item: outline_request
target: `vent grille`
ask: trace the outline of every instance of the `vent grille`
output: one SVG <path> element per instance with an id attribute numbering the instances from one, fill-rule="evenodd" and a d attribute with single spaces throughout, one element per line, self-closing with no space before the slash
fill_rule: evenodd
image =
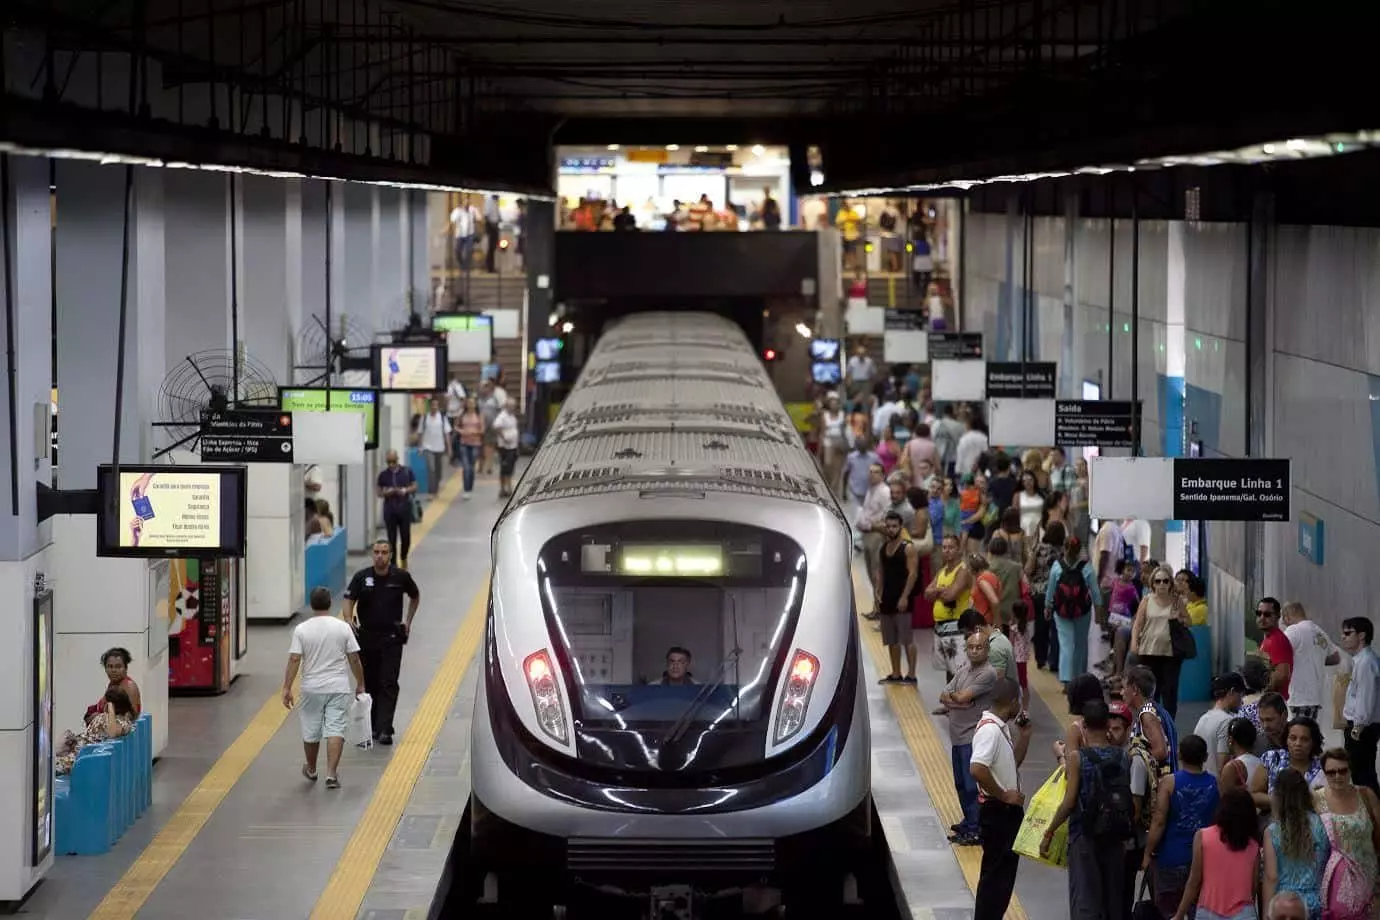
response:
<path id="1" fill-rule="evenodd" d="M 774 872 L 776 864 L 775 844 L 770 840 L 741 839 L 737 840 L 715 839 L 702 841 L 667 839 L 616 840 L 572 838 L 567 843 L 567 868 L 571 873 L 594 874 L 625 872 L 648 872 L 762 874 Z"/>
<path id="2" fill-rule="evenodd" d="M 662 368 L 656 371 L 636 372 L 624 374 L 601 374 L 595 378 L 581 380 L 581 387 L 596 387 L 641 381 L 663 381 L 670 377 L 678 381 L 715 382 L 727 382 L 756 387 L 764 386 L 763 377 L 756 373 L 750 375 L 741 369 L 727 371 L 706 373 L 698 369 L 688 373 L 671 373 L 675 368 Z"/>

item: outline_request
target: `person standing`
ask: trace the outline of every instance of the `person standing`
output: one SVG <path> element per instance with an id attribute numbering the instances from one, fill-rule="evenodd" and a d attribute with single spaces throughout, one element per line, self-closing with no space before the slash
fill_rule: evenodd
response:
<path id="1" fill-rule="evenodd" d="M 1351 617 L 1342 622 L 1342 639 L 1344 648 L 1353 657 L 1352 677 L 1347 687 L 1342 714 L 1347 723 L 1344 738 L 1345 749 L 1350 758 L 1353 782 L 1380 793 L 1376 772 L 1377 744 L 1380 740 L 1380 660 L 1373 649 L 1374 625 L 1368 617 Z"/>
<path id="2" fill-rule="evenodd" d="M 410 468 L 400 465 L 398 451 L 391 449 L 386 453 L 386 467 L 380 471 L 376 481 L 377 494 L 383 501 L 383 516 L 391 558 L 397 558 L 404 569 L 407 565 L 411 546 L 412 499 L 417 489 L 416 479 Z"/>
<path id="3" fill-rule="evenodd" d="M 1204 766 L 1205 770 L 1214 777 L 1220 777 L 1222 770 L 1231 757 L 1228 726 L 1238 712 L 1245 689 L 1245 683 L 1239 674 L 1233 672 L 1213 678 L 1210 689 L 1215 704 L 1197 721 L 1194 731 L 1207 744 L 1208 754 Z"/>
<path id="4" fill-rule="evenodd" d="M 883 640 L 890 659 L 891 671 L 879 683 L 916 684 L 916 648 L 913 638 L 910 601 L 913 595 L 919 572 L 918 555 L 913 544 L 902 537 L 903 522 L 900 514 L 892 510 L 885 515 L 883 526 L 885 541 L 878 555 L 878 568 L 873 581 L 880 586 L 876 599 L 876 610 Z M 899 672 L 902 648 L 905 652 L 907 670 L 904 676 Z"/>
<path id="5" fill-rule="evenodd" d="M 992 694 L 990 708 L 982 713 L 973 737 L 970 772 L 979 789 L 979 820 L 983 850 L 982 862 L 975 897 L 974 920 L 1002 920 L 1009 905 L 1021 859 L 1012 849 L 1024 817 L 1024 796 L 1021 791 L 1018 771 L 1026 756 L 1032 733 L 1029 717 L 1016 718 L 1020 711 L 1021 691 L 1015 681 L 1003 677 L 997 681 Z M 1017 719 L 1018 734 L 1014 740 L 1008 723 Z"/>
<path id="6" fill-rule="evenodd" d="M 507 400 L 493 422 L 495 442 L 499 457 L 500 498 L 506 498 L 512 494 L 512 481 L 517 461 L 520 440 L 519 425 L 515 414 L 517 409 L 515 401 Z"/>
<path id="7" fill-rule="evenodd" d="M 360 647 L 352 629 L 345 621 L 331 614 L 332 598 L 328 588 L 315 587 L 310 596 L 312 616 L 295 628 L 291 640 L 282 693 L 283 704 L 289 709 L 294 707 L 293 684 L 300 669 L 301 675 L 299 718 L 301 725 L 305 756 L 301 772 L 308 781 L 315 783 L 320 745 L 324 736 L 327 746 L 326 789 L 340 789 L 338 769 L 343 750 L 349 708 L 353 699 L 365 691 L 365 679 L 360 657 Z"/>
<path id="8" fill-rule="evenodd" d="M 1340 653 L 1323 628 L 1309 618 L 1303 604 L 1296 602 L 1285 603 L 1281 613 L 1282 624 L 1293 653 L 1293 664 L 1290 685 L 1289 709 L 1291 718 L 1304 717 L 1318 721 L 1324 697 L 1325 667 L 1340 663 Z"/>
<path id="9" fill-rule="evenodd" d="M 395 732 L 393 721 L 399 693 L 399 679 L 403 648 L 409 638 L 411 625 L 420 604 L 420 593 L 415 581 L 408 572 L 391 564 L 390 545 L 379 539 L 372 547 L 372 565 L 355 573 L 346 589 L 342 614 L 344 621 L 356 625 L 365 685 L 372 698 L 372 734 L 380 745 L 392 745 Z M 405 617 L 403 611 L 403 596 L 410 598 Z"/>
<path id="10" fill-rule="evenodd" d="M 500 236 L 501 216 L 499 197 L 495 195 L 489 195 L 485 201 L 483 219 L 486 244 L 484 263 L 484 271 L 493 274 L 497 272 L 496 263 L 496 255 Z"/>
<path id="11" fill-rule="evenodd" d="M 950 842 L 958 845 L 975 846 L 981 843 L 977 784 L 971 772 L 971 762 L 975 730 L 983 712 L 990 708 L 991 695 L 999 677 L 988 661 L 988 644 L 985 637 L 975 633 L 965 639 L 966 662 L 960 667 L 939 697 L 940 706 L 933 714 L 948 717 L 953 778 L 962 810 L 962 820 L 953 826 Z"/>
<path id="12" fill-rule="evenodd" d="M 1272 597 L 1265 597 L 1258 602 L 1256 610 L 1257 627 L 1263 632 L 1259 647 L 1270 666 L 1269 690 L 1279 693 L 1287 703 L 1290 698 L 1290 686 L 1294 662 L 1293 647 L 1280 626 L 1281 612 L 1280 602 Z"/>

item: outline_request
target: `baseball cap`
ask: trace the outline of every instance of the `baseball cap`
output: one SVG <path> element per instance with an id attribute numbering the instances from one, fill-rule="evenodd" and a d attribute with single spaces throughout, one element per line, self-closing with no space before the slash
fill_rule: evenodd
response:
<path id="1" fill-rule="evenodd" d="M 1243 694 L 1247 692 L 1246 682 L 1240 673 L 1231 672 L 1214 677 L 1211 683 L 1211 691 L 1213 699 L 1220 699 L 1235 691 Z"/>
<path id="2" fill-rule="evenodd" d="M 1124 702 L 1120 700 L 1111 700 L 1108 705 L 1109 718 L 1119 718 L 1125 721 L 1129 725 L 1133 723 L 1133 716 L 1130 707 Z"/>

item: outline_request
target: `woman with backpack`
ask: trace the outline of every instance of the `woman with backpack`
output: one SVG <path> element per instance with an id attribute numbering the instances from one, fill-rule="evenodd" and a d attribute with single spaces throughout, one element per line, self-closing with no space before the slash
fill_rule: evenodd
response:
<path id="1" fill-rule="evenodd" d="M 1220 800 L 1216 777 L 1206 771 L 1207 743 L 1197 735 L 1187 735 L 1178 742 L 1179 769 L 1157 783 L 1155 810 L 1141 867 L 1143 871 L 1153 870 L 1154 902 L 1162 914 L 1171 915 L 1179 908 L 1188 882 L 1193 859 L 1194 838 L 1199 830 L 1211 824 Z"/>
<path id="2" fill-rule="evenodd" d="M 1191 873 L 1173 920 L 1258 920 L 1255 899 L 1258 860 L 1261 849 L 1261 836 L 1253 801 L 1249 793 L 1239 787 L 1230 790 L 1222 796 L 1212 825 L 1197 832 L 1194 837 Z"/>
<path id="3" fill-rule="evenodd" d="M 1332 849 L 1332 854 L 1324 871 L 1322 894 L 1324 906 L 1331 920 L 1370 920 L 1376 901 L 1377 873 L 1377 855 L 1380 851 L 1380 800 L 1370 788 L 1355 785 L 1351 777 L 1350 757 L 1343 748 L 1332 748 L 1321 756 L 1327 786 L 1314 791 L 1314 803 L 1323 820 Z"/>
<path id="4" fill-rule="evenodd" d="M 1091 563 L 1080 559 L 1082 544 L 1076 537 L 1069 537 L 1064 543 L 1064 557 L 1052 564 L 1046 590 L 1045 605 L 1046 616 L 1054 622 L 1058 636 L 1059 652 L 1059 679 L 1066 689 L 1073 676 L 1088 673 L 1088 631 L 1094 606 L 1102 603 L 1097 579 Z"/>

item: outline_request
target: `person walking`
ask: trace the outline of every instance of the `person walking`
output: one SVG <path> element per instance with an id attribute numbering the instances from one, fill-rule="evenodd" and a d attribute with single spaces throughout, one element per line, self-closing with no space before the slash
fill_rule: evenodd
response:
<path id="1" fill-rule="evenodd" d="M 983 712 L 973 737 L 970 771 L 979 789 L 979 822 L 983 853 L 979 878 L 975 895 L 974 920 L 1002 920 L 1009 905 L 1021 859 L 1012 849 L 1024 817 L 1024 796 L 1020 789 L 1018 769 L 1024 761 L 1032 734 L 1029 717 L 1020 716 L 1021 692 L 1017 683 L 1009 678 L 999 678 L 993 691 L 990 708 Z M 1015 718 L 1019 734 L 1013 739 L 1009 723 Z"/>
<path id="2" fill-rule="evenodd" d="M 372 698 L 372 731 L 374 739 L 381 745 L 392 745 L 395 732 L 393 721 L 399 693 L 399 679 L 403 648 L 408 640 L 412 623 L 420 604 L 420 593 L 415 581 L 408 572 L 391 564 L 390 547 L 386 540 L 377 540 L 372 547 L 372 565 L 355 573 L 346 589 L 342 614 L 343 620 L 358 628 L 358 641 L 365 685 Z M 410 598 L 405 618 L 403 611 L 403 596 Z"/>
<path id="3" fill-rule="evenodd" d="M 401 566 L 406 567 L 411 547 L 412 499 L 417 489 L 417 483 L 411 468 L 400 465 L 398 451 L 391 449 L 386 453 L 386 467 L 379 472 L 376 485 L 378 497 L 383 501 L 382 515 L 386 530 L 391 557 L 398 559 Z"/>
<path id="4" fill-rule="evenodd" d="M 343 620 L 332 615 L 332 598 L 329 589 L 317 586 L 310 594 L 311 617 L 294 628 L 291 640 L 282 693 L 283 705 L 290 710 L 294 707 L 293 683 L 301 671 L 299 714 L 305 758 L 300 772 L 309 782 L 316 782 L 319 752 L 323 736 L 327 746 L 326 789 L 339 789 L 339 765 L 343 751 L 349 707 L 354 698 L 364 692 L 365 684 L 359 644 L 351 627 Z"/>

